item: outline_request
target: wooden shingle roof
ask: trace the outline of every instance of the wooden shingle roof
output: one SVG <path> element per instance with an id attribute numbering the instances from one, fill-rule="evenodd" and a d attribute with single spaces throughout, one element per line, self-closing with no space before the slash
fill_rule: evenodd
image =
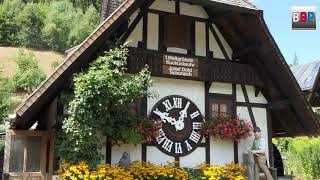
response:
<path id="1" fill-rule="evenodd" d="M 256 10 L 258 10 L 258 8 L 248 0 L 209 0 L 212 1 L 220 3 L 224 3 L 223 4 L 235 6 L 245 8 Z"/>

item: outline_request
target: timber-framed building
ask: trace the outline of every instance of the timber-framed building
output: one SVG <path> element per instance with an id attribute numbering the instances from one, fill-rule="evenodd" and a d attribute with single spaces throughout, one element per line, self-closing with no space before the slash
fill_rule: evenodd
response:
<path id="1" fill-rule="evenodd" d="M 181 98 L 184 107 L 189 103 L 194 110 L 187 116 L 194 117 L 209 117 L 216 113 L 228 113 L 248 120 L 256 127 L 260 128 L 267 145 L 266 151 L 269 157 L 270 167 L 274 164 L 272 153 L 272 138 L 306 135 L 311 136 L 315 135 L 319 128 L 318 122 L 291 71 L 268 29 L 263 17 L 263 11 L 246 0 L 125 0 L 116 7 L 110 6 L 108 17 L 99 26 L 84 42 L 69 52 L 63 62 L 17 109 L 14 116 L 11 120 L 11 130 L 7 134 L 4 170 L 11 178 L 18 177 L 22 179 L 32 175 L 36 179 L 43 179 L 54 170 L 54 135 L 56 124 L 60 122 L 63 116 L 63 111 L 57 102 L 62 90 L 68 89 L 72 75 L 84 68 L 106 49 L 114 47 L 116 41 L 123 43 L 130 40 L 127 73 L 136 73 L 148 64 L 154 83 L 152 89 L 159 94 L 159 98 L 143 98 L 138 108 L 141 114 L 148 115 L 156 111 L 155 107 L 167 100 L 174 101 L 170 98 Z M 189 153 L 174 151 L 163 145 L 158 146 L 142 144 L 136 145 L 111 146 L 107 143 L 105 149 L 105 163 L 117 163 L 123 152 L 130 152 L 132 160 L 150 161 L 157 164 L 176 161 L 183 167 L 193 167 L 203 162 L 220 165 L 233 161 L 243 163 L 243 153 L 247 145 L 253 142 L 251 137 L 238 143 L 199 137 L 196 146 L 191 145 L 181 149 Z M 17 172 L 11 172 L 13 158 L 20 158 L 17 162 L 24 164 L 28 163 L 28 143 L 24 143 L 24 151 L 18 151 L 16 137 L 24 138 L 36 148 L 29 150 L 38 152 L 31 157 L 39 165 L 34 167 L 34 173 L 27 170 L 25 165 Z M 37 122 L 38 126 L 36 132 L 27 130 Z M 186 127 L 175 126 L 177 131 Z"/>

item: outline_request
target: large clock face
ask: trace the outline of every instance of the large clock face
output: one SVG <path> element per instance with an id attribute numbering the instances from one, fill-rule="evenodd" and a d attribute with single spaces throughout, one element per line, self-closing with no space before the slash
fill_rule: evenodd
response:
<path id="1" fill-rule="evenodd" d="M 201 131 L 201 125 L 204 121 L 200 111 L 196 105 L 192 101 L 182 96 L 175 95 L 171 96 L 168 96 L 160 100 L 153 108 L 150 114 L 151 118 L 156 121 L 160 120 L 162 123 L 162 127 L 158 136 L 154 140 L 157 147 L 163 152 L 169 155 L 174 156 L 183 156 L 188 154 L 195 150 L 199 143 L 201 142 L 202 138 L 200 131 Z"/>

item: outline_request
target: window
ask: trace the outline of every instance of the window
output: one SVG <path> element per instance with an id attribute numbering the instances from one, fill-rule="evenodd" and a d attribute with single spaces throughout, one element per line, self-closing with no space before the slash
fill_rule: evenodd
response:
<path id="1" fill-rule="evenodd" d="M 231 113 L 231 106 L 232 102 L 231 99 L 221 98 L 212 98 L 210 101 L 209 108 L 210 112 L 209 112 L 211 117 L 217 116 L 217 115 L 221 114 L 226 115 L 230 115 Z"/>
<path id="2" fill-rule="evenodd" d="M 45 173 L 45 168 L 47 148 L 47 132 L 41 131 L 27 131 L 9 130 L 6 135 L 6 149 L 4 158 L 4 162 L 9 162 L 4 165 L 4 172 L 9 174 L 9 176 L 15 177 L 18 179 L 27 179 L 27 177 L 31 179 L 37 179 L 40 177 L 44 177 Z"/>

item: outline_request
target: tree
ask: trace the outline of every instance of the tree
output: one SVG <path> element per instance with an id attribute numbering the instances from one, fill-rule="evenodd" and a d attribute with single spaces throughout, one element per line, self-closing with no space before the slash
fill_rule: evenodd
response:
<path id="1" fill-rule="evenodd" d="M 44 22 L 46 15 L 46 8 L 42 4 L 30 3 L 29 3 L 25 5 L 25 6 L 16 16 L 17 21 L 16 21 L 18 26 L 20 27 L 18 32 L 17 33 L 17 40 L 19 44 L 24 46 L 41 48 L 46 47 L 42 37 L 42 29 L 44 26 Z"/>
<path id="2" fill-rule="evenodd" d="M 79 44 L 95 29 L 97 24 L 98 24 L 98 20 L 99 18 L 98 13 L 93 6 L 90 6 L 84 14 L 73 22 L 72 29 L 71 29 L 69 34 L 68 41 L 70 45 L 75 45 Z"/>
<path id="3" fill-rule="evenodd" d="M 19 27 L 16 21 L 16 15 L 23 9 L 24 5 L 24 3 L 20 0 L 5 0 L 2 5 L 1 3 L 0 10 L 0 45 L 16 45 L 18 44 L 17 37 L 17 32 L 18 34 L 20 28 Z"/>
<path id="4" fill-rule="evenodd" d="M 1 125 L 8 116 L 10 108 L 9 94 L 4 88 L 5 79 L 1 76 L 1 72 L 2 73 L 0 70 L 0 123 Z"/>
<path id="5" fill-rule="evenodd" d="M 69 104 L 69 117 L 65 120 L 62 131 L 57 137 L 58 146 L 57 150 L 60 155 L 69 162 L 74 163 L 81 161 L 85 161 L 90 164 L 94 165 L 100 162 L 101 156 L 100 150 L 102 144 L 106 143 L 100 139 L 107 138 L 112 144 L 120 141 L 135 144 L 141 142 L 141 138 L 134 126 L 139 119 L 131 114 L 128 109 L 128 105 L 132 103 L 139 98 L 150 95 L 147 89 L 151 86 L 150 73 L 145 69 L 135 75 L 130 75 L 125 73 L 123 68 L 126 64 L 127 54 L 127 49 L 123 47 L 108 51 L 104 56 L 98 57 L 90 66 L 87 72 L 83 72 L 76 75 L 74 79 L 74 98 Z"/>
<path id="6" fill-rule="evenodd" d="M 43 80 L 45 80 L 46 76 L 43 71 L 39 68 L 37 59 L 33 53 L 28 53 L 21 49 L 17 57 L 16 61 L 18 69 L 17 70 L 13 76 L 9 81 L 7 87 L 9 87 L 10 91 L 13 92 L 25 92 L 30 93 L 39 85 L 40 85 Z"/>

